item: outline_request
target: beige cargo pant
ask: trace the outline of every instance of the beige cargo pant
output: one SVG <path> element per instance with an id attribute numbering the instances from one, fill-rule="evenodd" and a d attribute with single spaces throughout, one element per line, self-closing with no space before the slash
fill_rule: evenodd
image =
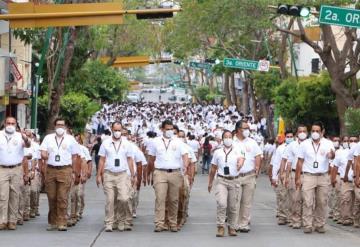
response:
<path id="1" fill-rule="evenodd" d="M 20 187 L 21 182 L 23 182 L 22 176 L 23 176 L 22 166 L 18 166 L 14 168 L 4 168 L 0 167 L 0 224 L 17 223 L 19 203 Z"/>
<path id="2" fill-rule="evenodd" d="M 328 194 L 330 182 L 328 174 L 318 175 L 313 175 L 305 173 L 303 175 L 302 189 L 303 203 L 303 224 L 304 228 L 313 228 L 311 227 L 319 228 L 324 226 L 326 222 L 327 206 L 328 198 Z"/>
<path id="3" fill-rule="evenodd" d="M 341 181 L 340 188 L 340 205 L 339 210 L 340 208 L 340 218 L 343 223 L 348 222 L 352 223 L 353 221 L 353 208 L 355 196 L 354 191 L 354 184 L 351 182 L 347 182 Z"/>
<path id="4" fill-rule="evenodd" d="M 256 176 L 255 174 L 251 174 L 244 177 L 240 177 L 239 180 L 240 187 L 239 194 L 239 198 L 240 202 L 238 205 L 238 213 L 237 228 L 235 229 L 246 229 L 250 226 L 249 225 L 251 214 L 251 210 L 255 191 L 256 187 Z"/>
<path id="5" fill-rule="evenodd" d="M 115 216 L 116 221 L 115 225 L 126 226 L 132 226 L 133 222 L 133 209 L 134 211 L 133 203 L 135 199 L 137 193 L 135 192 L 137 191 L 135 187 L 136 186 L 135 184 L 133 188 L 130 184 L 129 197 L 129 199 L 126 207 L 121 207 L 118 203 L 115 207 L 116 217 Z"/>
<path id="6" fill-rule="evenodd" d="M 283 220 L 286 222 L 291 219 L 290 218 L 289 206 L 290 202 L 289 193 L 288 187 L 287 189 L 279 180 L 278 185 L 275 189 L 277 197 L 277 201 L 278 205 L 277 206 L 278 210 L 278 214 L 279 220 Z"/>
<path id="7" fill-rule="evenodd" d="M 295 178 L 295 172 L 292 172 L 291 174 L 289 186 L 290 202 L 290 220 L 293 226 L 297 227 L 301 227 L 302 223 L 302 193 L 300 189 L 298 190 L 296 189 Z M 303 179 L 301 176 L 301 181 L 303 181 Z"/>
<path id="8" fill-rule="evenodd" d="M 217 213 L 216 222 L 217 226 L 225 227 L 226 214 L 227 216 L 227 223 L 232 229 L 236 229 L 237 225 L 237 218 L 238 208 L 240 193 L 240 183 L 239 179 L 231 180 L 226 180 L 228 179 L 218 177 L 215 182 L 215 197 L 217 204 Z"/>
<path id="9" fill-rule="evenodd" d="M 29 218 L 30 212 L 30 185 L 28 184 L 25 185 L 23 181 L 22 181 L 20 185 L 19 204 L 18 216 L 18 220 L 22 221 L 24 217 L 25 218 Z"/>
<path id="10" fill-rule="evenodd" d="M 37 171 L 35 171 L 35 175 L 33 180 L 31 181 L 30 192 L 30 214 L 38 214 L 39 212 L 39 202 L 41 186 L 41 173 Z"/>
<path id="11" fill-rule="evenodd" d="M 120 210 L 121 213 L 119 221 L 119 224 L 125 224 L 125 219 L 126 215 L 123 209 L 129 208 L 128 206 L 128 202 L 130 199 L 130 193 L 131 183 L 130 178 L 126 172 L 114 173 L 109 171 L 105 171 L 104 176 L 104 182 L 103 186 L 104 192 L 106 198 L 105 213 L 105 227 L 113 227 L 116 220 L 115 214 L 116 215 L 115 210 Z"/>
<path id="12" fill-rule="evenodd" d="M 177 228 L 178 202 L 179 204 L 179 191 L 183 181 L 183 177 L 180 171 L 172 172 L 168 172 L 155 169 L 153 176 L 154 183 L 153 187 L 154 187 L 156 199 L 155 200 L 155 226 L 165 229 L 166 228 L 165 223 L 165 210 L 167 205 L 169 226 L 172 228 Z"/>
<path id="13" fill-rule="evenodd" d="M 354 183 L 353 188 L 354 186 L 354 192 L 355 198 L 353 208 L 354 226 L 357 226 L 357 228 L 360 224 L 360 188 L 358 188 Z"/>
<path id="14" fill-rule="evenodd" d="M 328 205 L 330 209 L 329 214 L 329 216 L 333 217 L 334 220 L 339 220 L 340 218 L 340 209 L 341 191 L 341 185 L 340 187 L 341 182 L 340 175 L 337 175 L 336 178 L 336 184 L 333 188 L 331 184 L 329 190 L 330 191 L 329 195 L 329 199 Z"/>

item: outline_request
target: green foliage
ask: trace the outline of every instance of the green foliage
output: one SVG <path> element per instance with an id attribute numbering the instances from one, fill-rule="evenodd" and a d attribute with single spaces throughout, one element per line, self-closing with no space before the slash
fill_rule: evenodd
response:
<path id="1" fill-rule="evenodd" d="M 311 125 L 314 121 L 321 120 L 327 127 L 327 133 L 334 133 L 338 128 L 338 117 L 336 111 L 335 96 L 331 89 L 330 85 L 331 81 L 329 75 L 324 73 L 319 76 L 313 76 L 302 78 L 297 82 L 292 78 L 286 80 L 278 86 L 275 92 L 275 103 L 280 115 L 284 117 L 288 126 L 294 127 L 299 124 Z"/>
<path id="2" fill-rule="evenodd" d="M 360 124 L 359 126 L 360 120 L 360 109 L 358 108 L 350 108 L 346 111 L 345 116 L 345 123 L 346 129 L 348 134 L 354 136 L 359 136 L 360 134 Z"/>
<path id="3" fill-rule="evenodd" d="M 195 92 L 197 96 L 200 100 L 205 101 L 207 100 L 207 97 L 210 93 L 210 88 L 207 86 L 200 86 L 196 88 Z"/>
<path id="4" fill-rule="evenodd" d="M 100 104 L 92 100 L 83 93 L 73 92 L 69 92 L 64 95 L 61 99 L 60 115 L 65 118 L 67 122 L 69 127 L 73 129 L 76 132 L 83 132 L 84 127 L 88 120 L 96 111 L 100 110 Z M 43 95 L 45 96 L 40 97 L 38 102 L 39 110 L 39 120 L 40 124 L 39 129 L 40 129 L 40 133 L 44 133 L 46 129 L 47 108 L 48 102 L 48 95 Z"/>
<path id="5" fill-rule="evenodd" d="M 268 101 L 271 102 L 274 97 L 275 91 L 278 85 L 280 85 L 281 81 L 280 74 L 279 72 L 275 70 L 271 70 L 271 71 L 266 73 L 258 72 L 253 74 L 252 77 L 257 97 Z"/>
<path id="6" fill-rule="evenodd" d="M 84 93 L 88 97 L 94 100 L 99 100 L 107 102 L 114 102 L 121 101 L 129 86 L 127 81 L 123 75 L 117 70 L 102 63 L 98 61 L 87 61 L 84 65 L 73 77 L 69 78 L 68 86 L 66 89 L 67 92 L 78 91 Z"/>

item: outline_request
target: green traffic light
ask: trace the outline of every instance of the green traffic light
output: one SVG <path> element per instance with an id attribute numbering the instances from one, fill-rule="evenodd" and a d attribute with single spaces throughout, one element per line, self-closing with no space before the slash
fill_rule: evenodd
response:
<path id="1" fill-rule="evenodd" d="M 310 14 L 310 9 L 307 7 L 302 7 L 300 11 L 300 16 L 303 17 L 308 17 Z"/>

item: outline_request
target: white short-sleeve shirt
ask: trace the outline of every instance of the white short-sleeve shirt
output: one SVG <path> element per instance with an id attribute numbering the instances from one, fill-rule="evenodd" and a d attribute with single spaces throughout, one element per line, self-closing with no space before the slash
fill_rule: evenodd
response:
<path id="1" fill-rule="evenodd" d="M 0 165 L 6 166 L 10 166 L 19 164 L 22 162 L 24 155 L 24 142 L 22 138 L 22 135 L 18 132 L 16 132 L 11 135 L 6 134 L 4 130 L 0 132 Z"/>
<path id="2" fill-rule="evenodd" d="M 66 134 L 64 134 L 62 138 L 57 138 L 55 134 L 48 134 L 44 139 L 39 148 L 42 151 L 46 151 L 48 154 L 48 164 L 54 166 L 64 166 L 72 164 L 72 155 L 80 154 L 80 149 L 78 144 L 73 136 Z M 57 156 L 60 156 L 60 160 L 56 159 Z"/>
<path id="3" fill-rule="evenodd" d="M 262 155 L 262 152 L 259 146 L 256 142 L 256 141 L 250 138 L 247 138 L 241 141 L 236 136 L 234 139 L 234 146 L 236 147 L 240 146 L 239 147 L 245 151 L 245 161 L 243 166 L 240 171 L 242 173 L 246 173 L 255 170 L 255 159 L 258 155 Z"/>
<path id="4" fill-rule="evenodd" d="M 283 157 L 284 152 L 287 146 L 284 142 L 284 144 L 279 145 L 275 152 L 275 154 L 274 154 L 270 164 L 273 166 L 272 171 L 272 179 L 277 180 L 278 178 L 280 168 L 282 159 Z"/>
<path id="5" fill-rule="evenodd" d="M 183 142 L 175 138 L 170 139 L 166 139 L 162 137 L 158 137 L 153 139 L 153 140 L 149 145 L 148 149 L 149 151 L 149 155 L 156 157 L 154 167 L 160 169 L 179 169 L 183 168 L 183 163 L 182 156 L 189 153 Z"/>
<path id="6" fill-rule="evenodd" d="M 239 172 L 237 169 L 237 164 L 239 159 L 241 158 L 245 158 L 245 154 L 243 150 L 237 146 L 234 146 L 230 149 L 220 148 L 215 151 L 212 160 L 211 164 L 217 166 L 217 173 L 222 176 L 236 176 L 240 174 L 241 170 Z M 229 175 L 224 175 L 224 167 L 227 167 L 225 166 L 229 167 Z"/>
<path id="7" fill-rule="evenodd" d="M 127 171 L 129 168 L 127 158 L 133 158 L 134 154 L 133 153 L 133 148 L 130 142 L 124 139 L 120 139 L 119 141 L 115 141 L 111 138 L 110 138 L 108 139 L 107 139 L 101 144 L 99 152 L 99 156 L 104 157 L 105 157 L 105 167 L 104 169 L 115 173 Z M 119 159 L 119 166 L 115 166 L 116 159 Z"/>
<path id="8" fill-rule="evenodd" d="M 87 161 L 92 161 L 92 159 L 88 148 L 83 145 L 80 145 L 81 155 L 80 153 L 81 158 L 85 159 Z"/>
<path id="9" fill-rule="evenodd" d="M 299 147 L 298 158 L 304 159 L 303 168 L 302 172 L 315 173 L 324 173 L 328 172 L 329 168 L 330 161 L 327 157 L 327 155 L 331 150 L 334 151 L 335 149 L 333 143 L 325 138 L 321 138 L 319 145 L 315 145 L 311 139 L 308 139 L 302 142 Z M 314 165 L 315 162 L 317 162 L 317 169 Z"/>
<path id="10" fill-rule="evenodd" d="M 344 178 L 348 161 L 348 157 L 350 150 L 351 149 L 338 149 L 335 153 L 335 157 L 332 163 L 335 167 L 338 167 L 338 172 L 340 173 L 340 177 L 343 178 Z M 353 179 L 353 171 L 351 166 L 348 173 L 348 177 L 349 181 L 352 181 Z"/>
<path id="11" fill-rule="evenodd" d="M 297 153 L 299 149 L 300 143 L 302 143 L 297 140 L 292 142 L 286 147 L 286 148 L 284 152 L 283 158 L 285 158 L 287 159 L 287 163 L 289 163 L 291 164 L 291 168 L 292 170 L 296 169 L 297 161 Z"/>

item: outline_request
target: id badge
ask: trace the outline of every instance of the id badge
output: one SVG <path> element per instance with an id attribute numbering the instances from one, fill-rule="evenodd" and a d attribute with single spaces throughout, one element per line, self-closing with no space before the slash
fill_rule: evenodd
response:
<path id="1" fill-rule="evenodd" d="M 227 166 L 225 167 L 224 168 L 224 175 L 229 175 L 230 174 L 229 167 Z"/>
<path id="2" fill-rule="evenodd" d="M 313 164 L 313 168 L 318 168 L 318 162 L 316 160 Z"/>
<path id="3" fill-rule="evenodd" d="M 60 162 L 60 155 L 55 155 L 55 160 L 56 162 Z"/>
<path id="4" fill-rule="evenodd" d="M 114 165 L 115 167 L 119 167 L 120 165 L 120 160 L 119 159 L 115 159 L 114 161 Z"/>

